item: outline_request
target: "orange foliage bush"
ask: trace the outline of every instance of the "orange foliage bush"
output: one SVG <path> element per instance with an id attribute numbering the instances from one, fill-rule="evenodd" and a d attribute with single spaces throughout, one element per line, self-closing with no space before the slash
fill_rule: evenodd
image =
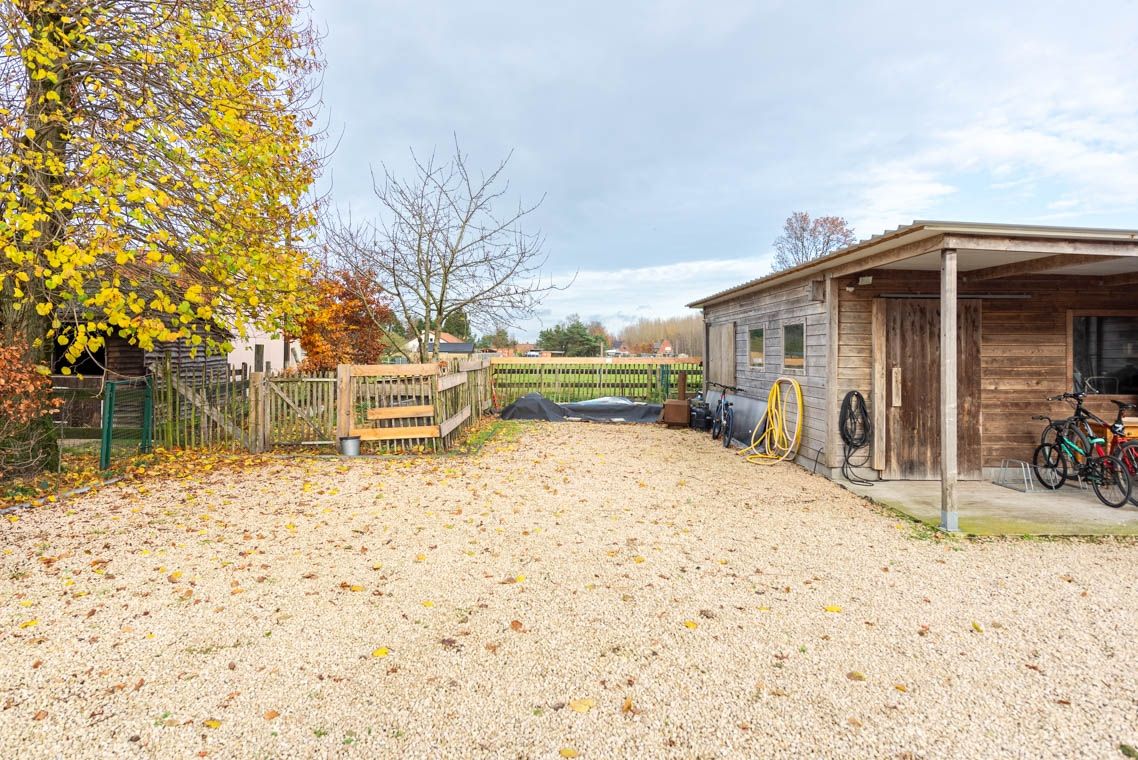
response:
<path id="1" fill-rule="evenodd" d="M 358 278 L 346 273 L 337 273 L 317 281 L 318 305 L 310 317 L 301 323 L 300 342 L 306 356 L 300 366 L 302 370 L 321 371 L 334 370 L 338 364 L 363 364 L 376 363 L 390 344 L 379 325 L 392 326 L 395 321 L 394 314 L 383 298 L 380 289 L 363 278 Z"/>
<path id="2" fill-rule="evenodd" d="M 51 435 L 51 427 L 39 424 L 43 417 L 58 407 L 60 400 L 52 397 L 51 379 L 38 373 L 34 364 L 27 360 L 25 352 L 16 346 L 0 345 L 0 477 L 37 469 L 45 459 L 43 440 Z"/>

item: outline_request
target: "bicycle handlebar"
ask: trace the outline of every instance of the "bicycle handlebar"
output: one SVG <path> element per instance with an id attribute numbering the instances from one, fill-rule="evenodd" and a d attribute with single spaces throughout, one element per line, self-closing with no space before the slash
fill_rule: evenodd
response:
<path id="1" fill-rule="evenodd" d="M 1046 398 L 1047 400 L 1052 401 L 1075 400 L 1081 402 L 1086 399 L 1086 394 L 1081 392 L 1071 393 L 1073 392 L 1067 392 L 1060 395 Z"/>
<path id="2" fill-rule="evenodd" d="M 708 381 L 708 385 L 716 386 L 728 390 L 738 392 L 741 390 L 737 387 L 733 386 L 729 386 L 724 384 L 711 381 Z"/>

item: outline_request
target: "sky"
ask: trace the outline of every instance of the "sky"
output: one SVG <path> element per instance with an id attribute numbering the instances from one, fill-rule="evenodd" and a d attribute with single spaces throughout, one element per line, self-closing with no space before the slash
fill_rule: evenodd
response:
<path id="1" fill-rule="evenodd" d="M 958 2 L 629 1 L 551 3 L 312 0 L 314 20 L 324 33 L 323 115 L 335 148 L 322 181 L 332 203 L 363 217 L 376 211 L 370 170 L 410 173 L 410 152 L 448 151 L 456 137 L 473 166 L 490 169 L 509 153 L 510 195 L 521 202 L 545 199 L 527 226 L 545 236 L 546 274 L 569 288 L 547 296 L 538 315 L 513 331 L 526 338 L 572 313 L 616 329 L 638 318 L 684 314 L 684 303 L 770 272 L 773 242 L 791 211 L 845 216 L 860 239 L 920 219 L 1138 228 L 1138 0 Z"/>

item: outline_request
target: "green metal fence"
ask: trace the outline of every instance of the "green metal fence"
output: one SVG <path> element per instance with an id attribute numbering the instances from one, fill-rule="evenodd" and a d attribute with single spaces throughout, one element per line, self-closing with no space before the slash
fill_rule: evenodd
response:
<path id="1" fill-rule="evenodd" d="M 98 455 L 100 469 L 108 469 L 113 459 L 151 452 L 153 439 L 153 390 L 150 378 L 142 378 L 105 381 L 101 378 L 82 378 L 58 376 L 53 378 L 54 395 L 62 401 L 57 415 L 58 437 L 61 454 Z"/>

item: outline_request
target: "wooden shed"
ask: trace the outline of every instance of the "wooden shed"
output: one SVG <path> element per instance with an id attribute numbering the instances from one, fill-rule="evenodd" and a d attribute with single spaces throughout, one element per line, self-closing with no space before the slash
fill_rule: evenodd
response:
<path id="1" fill-rule="evenodd" d="M 1107 418 L 1117 411 L 1107 398 L 1138 400 L 1138 230 L 1126 230 L 918 221 L 797 267 L 763 277 L 688 304 L 703 311 L 707 332 L 706 379 L 742 387 L 741 416 L 748 436 L 772 384 L 780 376 L 793 376 L 802 383 L 805 405 L 800 463 L 822 462 L 830 477 L 840 477 L 843 449 L 838 428 L 839 405 L 848 390 L 859 390 L 867 400 L 873 424 L 868 466 L 881 479 L 942 480 L 942 526 L 955 530 L 955 482 L 989 476 L 1006 459 L 1030 460 L 1041 429 L 1031 415 L 1067 410 L 1045 398 L 1073 389 L 1093 394 L 1088 405 Z"/>

